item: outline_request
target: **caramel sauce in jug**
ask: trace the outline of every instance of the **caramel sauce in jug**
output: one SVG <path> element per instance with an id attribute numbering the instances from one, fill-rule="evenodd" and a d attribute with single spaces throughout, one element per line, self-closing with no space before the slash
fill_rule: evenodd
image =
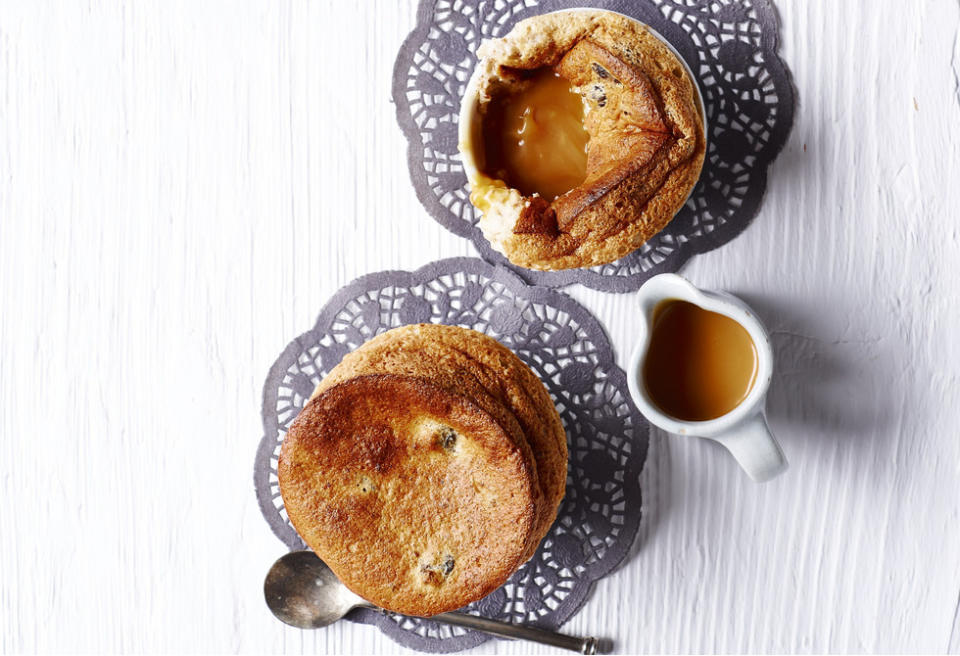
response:
<path id="1" fill-rule="evenodd" d="M 725 315 L 709 311 L 687 301 L 669 300 L 661 303 L 655 308 L 651 337 L 643 369 L 643 381 L 650 398 L 661 411 L 682 421 L 706 421 L 725 415 L 745 400 L 756 381 L 758 365 L 757 349 L 747 330 L 738 322 Z"/>

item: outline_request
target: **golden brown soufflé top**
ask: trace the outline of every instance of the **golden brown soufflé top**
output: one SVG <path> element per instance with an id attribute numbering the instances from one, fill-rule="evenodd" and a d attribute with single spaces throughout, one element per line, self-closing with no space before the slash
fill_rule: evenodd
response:
<path id="1" fill-rule="evenodd" d="M 615 13 L 603 11 L 554 12 L 520 21 L 507 36 L 483 43 L 479 50 L 476 114 L 462 149 L 469 150 L 478 169 L 470 174 L 471 200 L 482 213 L 480 228 L 493 247 L 515 264 L 534 269 L 555 270 L 611 263 L 636 249 L 664 227 L 679 210 L 700 175 L 706 147 L 698 92 L 685 67 L 662 41 L 641 24 Z"/>
<path id="2" fill-rule="evenodd" d="M 516 355 L 486 335 L 459 327 L 424 324 L 398 327 L 374 338 L 349 354 L 322 380 L 311 400 L 290 426 L 281 449 L 277 472 L 285 509 L 296 531 L 350 589 L 378 606 L 409 615 L 427 616 L 459 608 L 494 591 L 533 554 L 555 519 L 564 492 L 567 467 L 566 436 L 558 414 L 542 382 Z"/>

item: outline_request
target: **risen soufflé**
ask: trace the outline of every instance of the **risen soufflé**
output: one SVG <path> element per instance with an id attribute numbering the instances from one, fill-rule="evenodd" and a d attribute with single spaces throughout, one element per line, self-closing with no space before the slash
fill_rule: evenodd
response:
<path id="1" fill-rule="evenodd" d="M 643 25 L 619 14 L 605 11 L 562 11 L 521 20 L 506 37 L 484 42 L 478 50 L 479 63 L 470 87 L 469 123 L 461 126 L 461 143 L 471 188 L 471 200 L 481 213 L 480 228 L 493 247 L 515 264 L 534 269 L 552 270 L 608 264 L 634 251 L 665 226 L 681 208 L 700 175 L 705 151 L 704 127 L 699 96 L 687 70 L 666 44 Z"/>
<path id="2" fill-rule="evenodd" d="M 565 488 L 567 460 L 566 436 L 560 418 L 542 382 L 516 355 L 491 338 L 468 329 L 437 325 L 414 325 L 387 331 L 348 355 L 322 381 L 314 395 L 290 427 L 282 446 L 277 470 L 287 516 L 301 537 L 351 590 L 380 607 L 410 615 L 427 616 L 459 608 L 492 592 L 532 555 L 554 521 Z"/>

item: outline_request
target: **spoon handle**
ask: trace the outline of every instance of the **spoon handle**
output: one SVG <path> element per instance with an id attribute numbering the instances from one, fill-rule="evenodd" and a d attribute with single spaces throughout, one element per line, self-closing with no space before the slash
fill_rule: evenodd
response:
<path id="1" fill-rule="evenodd" d="M 429 618 L 431 620 L 472 629 L 509 639 L 532 641 L 585 654 L 596 654 L 598 640 L 593 637 L 582 638 L 538 628 L 514 624 L 462 613 L 450 612 L 436 615 Z"/>

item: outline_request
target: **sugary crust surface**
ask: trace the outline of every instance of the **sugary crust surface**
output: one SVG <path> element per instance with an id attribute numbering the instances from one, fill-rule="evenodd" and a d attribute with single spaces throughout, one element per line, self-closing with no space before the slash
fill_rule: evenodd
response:
<path id="1" fill-rule="evenodd" d="M 515 428 L 519 428 L 521 449 L 532 454 L 532 470 L 540 490 L 536 526 L 523 560 L 531 556 L 554 521 L 566 484 L 567 454 L 566 435 L 551 398 L 537 376 L 511 351 L 495 340 L 481 333 L 459 327 L 431 324 L 420 324 L 400 327 L 379 335 L 345 357 L 318 386 L 318 392 L 352 376 L 373 373 L 389 373 L 424 376 L 453 393 L 462 394 L 484 406 L 501 424 L 509 434 L 516 435 Z"/>
<path id="2" fill-rule="evenodd" d="M 538 474 L 539 464 L 515 415 L 502 399 L 491 394 L 484 385 L 490 383 L 487 373 L 459 351 L 431 338 L 428 330 L 421 331 L 418 326 L 405 326 L 377 336 L 355 351 L 346 355 L 341 363 L 326 376 L 318 387 L 316 393 L 357 376 L 375 374 L 392 374 L 422 377 L 450 393 L 463 396 L 476 403 L 492 416 L 511 438 L 529 463 L 530 475 L 534 482 L 537 524 L 546 512 L 546 497 L 543 484 Z"/>
<path id="3" fill-rule="evenodd" d="M 481 116 L 487 103 L 512 83 L 503 74 L 504 69 L 533 69 L 557 65 L 580 41 L 587 41 L 608 53 L 651 83 L 671 139 L 661 145 L 663 150 L 648 160 L 620 162 L 620 170 L 603 180 L 588 178 L 567 226 L 561 221 L 556 231 L 538 229 L 543 223 L 541 216 L 531 216 L 543 211 L 544 199 L 523 196 L 514 189 L 492 186 L 481 176 L 470 181 L 473 189 L 488 189 L 478 204 L 483 212 L 479 225 L 492 246 L 518 265 L 535 269 L 552 270 L 592 266 L 612 262 L 630 253 L 665 227 L 682 206 L 700 174 L 705 152 L 704 128 L 697 91 L 684 66 L 664 43 L 637 22 L 613 12 L 599 11 L 552 12 L 521 21 L 503 38 L 484 42 L 478 50 L 480 75 L 478 109 Z M 592 112 L 602 109 L 589 92 L 596 80 L 580 79 L 581 90 Z M 563 202 L 563 195 L 554 204 Z"/>
<path id="4" fill-rule="evenodd" d="M 491 592 L 533 554 L 554 520 L 565 489 L 567 462 L 566 435 L 552 400 L 540 380 L 514 353 L 483 333 L 457 327 L 424 324 L 399 327 L 376 337 L 348 355 L 322 380 L 308 404 L 291 426 L 281 450 L 278 472 L 285 508 L 297 532 L 353 591 L 383 608 L 423 617 L 458 608 Z M 454 449 L 446 449 L 437 438 L 454 433 Z"/>
<path id="5" fill-rule="evenodd" d="M 284 505 L 292 523 L 300 535 L 350 589 L 379 606 L 405 614 L 427 616 L 457 608 L 486 595 L 504 583 L 522 562 L 535 522 L 535 490 L 527 462 L 517 445 L 491 415 L 465 397 L 450 393 L 424 379 L 410 376 L 374 375 L 353 378 L 328 388 L 311 400 L 290 427 L 281 449 L 278 471 Z"/>
<path id="6" fill-rule="evenodd" d="M 441 341 L 471 357 L 489 372 L 487 389 L 505 402 L 515 414 L 523 429 L 538 462 L 538 470 L 546 496 L 549 514 L 531 551 L 530 556 L 552 524 L 565 490 L 568 458 L 566 433 L 551 397 L 537 375 L 513 352 L 495 340 L 477 331 L 465 330 L 461 333 L 449 330 L 447 326 L 422 325 L 429 338 Z"/>

